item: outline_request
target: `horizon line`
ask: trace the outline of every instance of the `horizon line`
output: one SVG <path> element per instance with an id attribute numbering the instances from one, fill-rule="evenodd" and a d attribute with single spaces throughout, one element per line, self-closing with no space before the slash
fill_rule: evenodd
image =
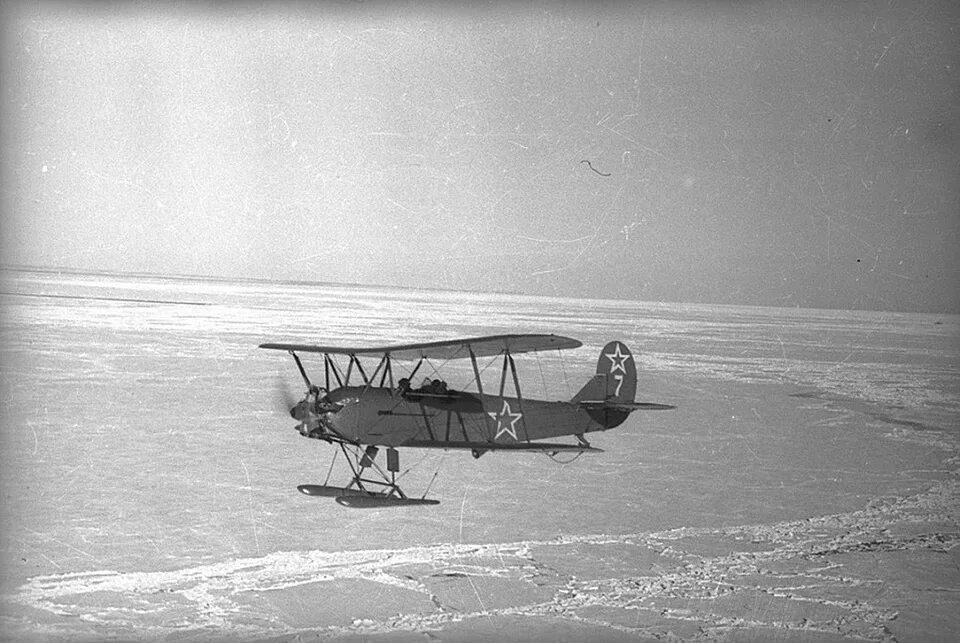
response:
<path id="1" fill-rule="evenodd" d="M 830 308 L 795 305 L 791 306 L 755 304 L 686 301 L 647 300 L 630 297 L 588 297 L 569 295 L 528 294 L 520 291 L 471 289 L 422 286 L 408 286 L 378 283 L 358 283 L 252 277 L 192 274 L 188 273 L 165 273 L 56 266 L 40 266 L 21 264 L 9 264 L 0 262 L 0 271 L 12 271 L 82 275 L 103 275 L 148 278 L 160 278 L 185 281 L 190 280 L 268 284 L 278 284 L 298 286 L 328 286 L 366 288 L 372 289 L 377 288 L 418 291 L 503 295 L 538 298 L 553 298 L 601 301 L 633 302 L 656 305 L 711 306 L 728 307 L 763 308 L 779 310 L 838 311 L 880 313 L 960 316 L 960 312 L 909 310 L 896 310 L 865 308 Z"/>

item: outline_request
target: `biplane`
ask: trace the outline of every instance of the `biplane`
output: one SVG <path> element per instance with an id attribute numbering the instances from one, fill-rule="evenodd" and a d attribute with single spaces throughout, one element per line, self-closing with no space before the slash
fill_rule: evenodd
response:
<path id="1" fill-rule="evenodd" d="M 562 336 L 542 334 L 515 334 L 368 348 L 353 348 L 274 343 L 260 344 L 260 348 L 287 351 L 293 358 L 307 389 L 306 396 L 289 409 L 301 435 L 339 446 L 352 470 L 352 480 L 344 487 L 310 484 L 297 487 L 305 495 L 334 497 L 342 505 L 353 507 L 426 504 L 439 504 L 437 500 L 407 496 L 396 483 L 400 469 L 398 448 L 469 450 L 476 459 L 489 452 L 542 452 L 555 455 L 561 452 L 600 452 L 587 441 L 585 434 L 619 427 L 633 411 L 673 409 L 670 405 L 634 401 L 638 376 L 633 357 L 624 342 L 612 341 L 601 350 L 596 372 L 570 401 L 547 401 L 522 397 L 514 355 L 541 351 L 580 348 L 581 341 Z M 452 389 L 441 379 L 426 378 L 418 388 L 412 385 L 424 362 L 469 359 L 473 373 L 472 390 Z M 312 383 L 299 354 L 323 354 L 324 387 Z M 497 390 L 484 389 L 479 359 L 502 360 Z M 386 448 L 386 472 L 375 459 L 380 449 Z M 413 364 L 404 372 L 395 372 L 396 362 Z M 576 438 L 575 443 L 553 441 L 566 435 Z M 368 376 L 371 358 L 379 358 Z"/>

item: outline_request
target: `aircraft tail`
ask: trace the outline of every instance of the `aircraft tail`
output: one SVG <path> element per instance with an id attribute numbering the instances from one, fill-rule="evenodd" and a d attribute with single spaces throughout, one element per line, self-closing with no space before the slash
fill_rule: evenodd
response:
<path id="1" fill-rule="evenodd" d="M 635 398 L 637 383 L 637 372 L 633 357 L 626 345 L 618 340 L 607 344 L 602 350 L 598 361 L 596 373 L 574 397 L 572 401 L 585 407 L 594 419 L 608 428 L 619 426 L 628 417 Z"/>

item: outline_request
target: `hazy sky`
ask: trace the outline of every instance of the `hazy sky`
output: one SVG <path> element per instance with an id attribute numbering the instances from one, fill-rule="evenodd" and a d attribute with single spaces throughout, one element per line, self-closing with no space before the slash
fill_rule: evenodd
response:
<path id="1" fill-rule="evenodd" d="M 183 9 L 116 3 L 25 3 L 4 5 L 2 19 L 2 263 L 169 273 L 507 290 L 536 294 L 747 304 L 960 312 L 960 55 L 960 11 L 956 3 L 890 1 L 871 3 L 502 3 L 467 9 L 466 5 L 362 3 L 205 5 Z"/>

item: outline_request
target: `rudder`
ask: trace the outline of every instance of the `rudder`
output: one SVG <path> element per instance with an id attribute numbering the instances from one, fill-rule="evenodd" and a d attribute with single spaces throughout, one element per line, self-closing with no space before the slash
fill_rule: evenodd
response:
<path id="1" fill-rule="evenodd" d="M 607 344 L 601 352 L 597 367 L 597 375 L 604 375 L 606 379 L 606 399 L 618 402 L 634 402 L 637 384 L 637 373 L 635 364 L 631 353 L 625 344 L 619 341 L 612 341 Z"/>

